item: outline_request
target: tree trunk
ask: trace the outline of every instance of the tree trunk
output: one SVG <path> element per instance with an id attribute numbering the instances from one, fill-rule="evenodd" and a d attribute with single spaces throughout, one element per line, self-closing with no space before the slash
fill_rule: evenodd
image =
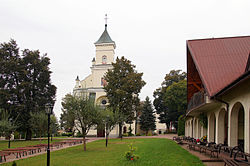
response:
<path id="1" fill-rule="evenodd" d="M 146 132 L 146 137 L 148 134 L 148 129 Z"/>
<path id="2" fill-rule="evenodd" d="M 83 141 L 84 151 L 86 151 L 86 139 L 84 134 L 83 136 Z"/>
<path id="3" fill-rule="evenodd" d="M 167 133 L 169 129 L 169 126 L 166 122 L 166 133 Z"/>
<path id="4" fill-rule="evenodd" d="M 9 137 L 8 148 L 10 148 L 10 138 L 12 137 Z"/>
<path id="5" fill-rule="evenodd" d="M 30 128 L 29 127 L 26 131 L 26 140 L 31 140 L 32 136 L 32 132 Z"/>
<path id="6" fill-rule="evenodd" d="M 137 125 L 138 121 L 136 117 L 135 126 L 135 137 L 137 133 Z"/>
<path id="7" fill-rule="evenodd" d="M 122 141 L 122 123 L 119 123 L 119 137 Z"/>
<path id="8" fill-rule="evenodd" d="M 108 142 L 109 134 L 106 134 L 106 148 L 108 146 Z"/>

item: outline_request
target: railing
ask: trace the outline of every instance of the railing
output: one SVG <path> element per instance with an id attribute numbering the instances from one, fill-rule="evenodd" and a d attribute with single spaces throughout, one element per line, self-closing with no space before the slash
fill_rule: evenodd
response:
<path id="1" fill-rule="evenodd" d="M 194 93 L 194 94 L 190 100 L 188 104 L 188 107 L 187 112 L 192 109 L 199 106 L 204 103 L 205 103 L 205 93 L 202 91 L 198 91 L 200 92 Z"/>

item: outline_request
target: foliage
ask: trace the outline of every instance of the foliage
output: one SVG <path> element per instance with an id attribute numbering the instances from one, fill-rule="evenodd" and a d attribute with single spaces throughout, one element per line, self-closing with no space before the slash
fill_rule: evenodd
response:
<path id="1" fill-rule="evenodd" d="M 42 138 L 41 137 L 47 134 L 46 131 L 47 133 L 48 125 L 48 120 L 47 116 L 45 112 L 37 112 L 35 113 L 31 113 L 31 117 L 29 121 L 31 122 L 29 122 L 31 125 L 32 130 L 38 137 Z"/>
<path id="2" fill-rule="evenodd" d="M 10 147 L 10 142 L 11 136 L 18 127 L 16 124 L 16 120 L 12 119 L 7 111 L 1 110 L 0 108 L 0 117 L 1 115 L 0 124 L 0 136 L 3 136 L 9 140 L 8 147 L 9 149 Z"/>
<path id="3" fill-rule="evenodd" d="M 53 113 L 51 116 L 51 122 L 50 126 L 51 132 L 52 134 L 56 135 L 59 129 L 59 126 L 57 118 Z"/>
<path id="4" fill-rule="evenodd" d="M 113 109 L 114 111 L 118 111 L 120 115 L 118 120 L 119 128 L 119 135 L 121 138 L 121 131 L 123 123 L 127 121 L 131 121 L 132 117 L 134 117 L 133 106 L 134 101 L 137 99 L 138 94 L 139 94 L 141 89 L 145 84 L 145 83 L 142 79 L 142 77 L 143 73 L 138 73 L 135 69 L 135 65 L 132 65 L 130 61 L 123 57 L 119 58 L 117 57 L 116 61 L 117 62 L 113 63 L 112 62 L 113 68 L 108 70 L 108 71 L 104 77 L 108 84 L 104 86 L 109 102 L 109 107 Z"/>
<path id="5" fill-rule="evenodd" d="M 207 128 L 208 124 L 208 121 L 207 117 L 203 112 L 201 115 L 200 113 L 199 120 L 199 121 L 202 127 L 203 126 L 205 128 Z"/>
<path id="6" fill-rule="evenodd" d="M 62 105 L 64 112 L 68 113 L 64 115 L 73 116 L 74 118 L 75 124 L 75 128 L 82 133 L 83 137 L 84 147 L 84 151 L 86 151 L 86 140 L 85 138 L 87 134 L 91 127 L 97 125 L 100 120 L 100 114 L 99 110 L 100 110 L 94 103 L 94 101 L 90 99 L 85 96 L 72 96 L 71 94 L 67 94 L 63 99 L 62 101 Z"/>
<path id="7" fill-rule="evenodd" d="M 108 140 L 109 136 L 110 133 L 117 124 L 118 122 L 119 116 L 119 112 L 117 111 L 113 111 L 112 109 L 108 108 L 104 109 L 106 110 L 101 111 L 101 122 L 103 122 L 105 127 L 106 141 L 106 148 L 108 144 Z M 102 125 L 101 123 L 100 125 Z"/>
<path id="8" fill-rule="evenodd" d="M 159 88 L 154 91 L 154 98 L 153 104 L 156 110 L 157 114 L 161 115 L 159 117 L 160 123 L 165 123 L 168 130 L 171 121 L 174 122 L 175 127 L 177 127 L 175 123 L 180 115 L 184 113 L 186 109 L 186 73 L 184 72 L 181 73 L 181 70 L 171 70 L 169 74 L 166 74 L 165 78 L 162 84 L 162 87 Z"/>
<path id="9" fill-rule="evenodd" d="M 140 129 L 144 131 L 146 131 L 146 135 L 147 135 L 149 130 L 150 130 L 154 131 L 156 128 L 155 120 L 155 116 L 154 113 L 155 113 L 152 107 L 151 101 L 150 101 L 148 96 L 147 95 L 145 102 L 144 102 L 141 116 L 139 117 Z"/>
<path id="10" fill-rule="evenodd" d="M 185 119 L 183 115 L 181 115 L 178 119 L 178 128 L 177 132 L 178 136 L 185 135 Z"/>
<path id="11" fill-rule="evenodd" d="M 125 157 L 126 159 L 131 161 L 135 161 L 139 159 L 139 156 L 135 154 L 134 153 L 137 148 L 135 146 L 134 148 L 132 142 L 129 146 L 128 144 L 129 148 L 129 149 L 130 150 L 125 153 Z"/>
<path id="12" fill-rule="evenodd" d="M 54 103 L 55 99 L 56 87 L 51 83 L 50 76 L 51 72 L 49 69 L 50 59 L 45 55 L 47 54 L 41 56 L 38 50 L 33 51 L 25 49 L 20 53 L 19 48 L 14 40 L 10 40 L 10 43 L 4 43 L 0 44 L 0 108 L 11 111 L 11 118 L 15 119 L 16 117 L 20 125 L 18 131 L 26 131 L 26 139 L 31 139 L 31 125 L 29 121 L 31 117 L 31 113 L 39 112 L 43 111 L 46 103 Z"/>
<path id="13" fill-rule="evenodd" d="M 74 135 L 70 132 L 66 132 L 68 133 L 62 133 L 62 136 L 66 136 L 69 137 Z M 80 132 L 79 131 L 79 133 L 80 133 Z"/>

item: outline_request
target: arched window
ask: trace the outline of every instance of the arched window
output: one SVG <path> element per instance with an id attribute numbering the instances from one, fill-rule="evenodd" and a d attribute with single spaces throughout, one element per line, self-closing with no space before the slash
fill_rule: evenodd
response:
<path id="1" fill-rule="evenodd" d="M 103 56 L 102 57 L 102 64 L 106 64 L 107 62 L 107 56 L 105 55 Z"/>

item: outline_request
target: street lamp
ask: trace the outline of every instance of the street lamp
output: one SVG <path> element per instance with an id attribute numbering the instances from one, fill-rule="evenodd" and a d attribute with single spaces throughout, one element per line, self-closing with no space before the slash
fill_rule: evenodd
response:
<path id="1" fill-rule="evenodd" d="M 45 107 L 46 112 L 48 115 L 48 140 L 47 155 L 47 166 L 50 166 L 50 141 L 49 143 L 50 139 L 50 116 L 53 112 L 53 105 L 49 103 L 50 104 L 46 104 Z"/>

